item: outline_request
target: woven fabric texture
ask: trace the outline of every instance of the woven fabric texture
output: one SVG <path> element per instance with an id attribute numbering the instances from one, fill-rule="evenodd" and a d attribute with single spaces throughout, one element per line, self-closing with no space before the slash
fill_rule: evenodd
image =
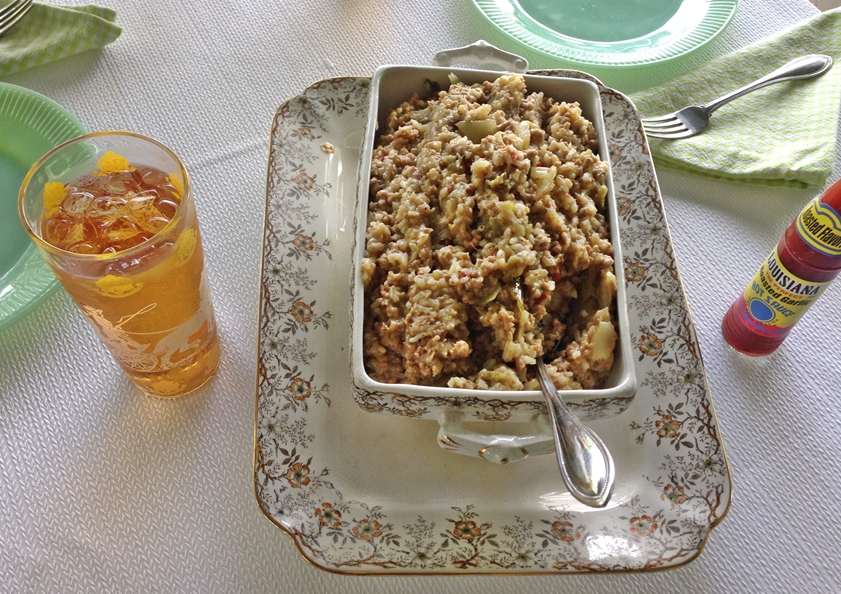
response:
<path id="1" fill-rule="evenodd" d="M 633 95 L 634 102 L 645 117 L 669 113 L 690 103 L 699 104 L 710 101 L 762 77 L 794 58 L 808 54 L 828 54 L 836 64 L 820 77 L 774 84 L 737 99 L 714 112 L 710 125 L 703 133 L 688 138 L 676 140 L 649 138 L 650 146 L 657 163 L 712 177 L 758 185 L 803 188 L 823 185 L 831 174 L 835 161 L 836 131 L 841 103 L 841 68 L 837 63 L 841 57 L 841 8 L 820 14 L 778 34 L 745 47 L 665 83 Z"/>
<path id="2" fill-rule="evenodd" d="M 113 9 L 95 5 L 73 6 L 58 6 L 36 2 L 25 16 L 8 32 L 0 37 L 0 77 L 51 62 L 106 45 L 118 38 L 122 30 L 115 22 L 117 15 Z"/>

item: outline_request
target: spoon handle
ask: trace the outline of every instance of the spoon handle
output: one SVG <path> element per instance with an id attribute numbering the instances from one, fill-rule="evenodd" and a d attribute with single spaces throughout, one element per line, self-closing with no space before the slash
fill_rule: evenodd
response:
<path id="1" fill-rule="evenodd" d="M 544 363 L 538 359 L 537 369 L 539 382 L 546 398 L 552 424 L 557 457 L 560 470 L 565 483 L 571 494 L 581 502 L 594 507 L 602 507 L 607 504 L 612 492 L 615 475 L 613 460 L 606 446 L 597 434 L 579 420 L 566 406 L 548 374 Z"/>

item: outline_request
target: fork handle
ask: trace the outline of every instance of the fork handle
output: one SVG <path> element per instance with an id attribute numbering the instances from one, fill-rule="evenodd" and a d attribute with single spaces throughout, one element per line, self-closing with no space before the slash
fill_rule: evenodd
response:
<path id="1" fill-rule="evenodd" d="M 832 65 L 833 60 L 829 55 L 813 54 L 794 59 L 783 66 L 756 81 L 706 104 L 702 107 L 710 113 L 729 102 L 755 90 L 778 82 L 815 77 L 827 71 Z"/>

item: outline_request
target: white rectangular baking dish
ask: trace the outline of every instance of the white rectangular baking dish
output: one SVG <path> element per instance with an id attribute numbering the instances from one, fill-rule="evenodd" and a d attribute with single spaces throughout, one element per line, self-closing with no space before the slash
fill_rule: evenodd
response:
<path id="1" fill-rule="evenodd" d="M 528 444 L 527 454 L 554 452 L 546 413 L 544 396 L 539 390 L 493 391 L 401 384 L 388 384 L 375 381 L 366 373 L 362 350 L 364 298 L 360 267 L 365 247 L 368 194 L 372 154 L 377 138 L 377 128 L 383 126 L 388 112 L 407 100 L 416 92 L 423 96 L 432 80 L 445 90 L 449 85 L 449 77 L 452 73 L 462 82 L 469 84 L 495 80 L 503 72 L 466 68 L 405 66 L 379 67 L 371 82 L 369 117 L 363 140 L 355 218 L 351 305 L 351 362 L 354 397 L 359 405 L 366 410 L 438 421 L 443 426 L 438 438 L 442 446 L 476 456 L 472 446 L 478 444 L 487 449 L 488 441 L 460 427 L 462 421 L 491 421 L 538 422 L 539 429 L 516 447 L 523 449 Z M 618 217 L 612 178 L 609 173 L 606 180 L 608 191 L 606 202 L 614 252 L 614 271 L 617 281 L 617 306 L 618 338 L 613 368 L 604 388 L 589 390 L 566 390 L 561 393 L 565 401 L 583 419 L 602 418 L 623 412 L 630 404 L 636 389 L 636 381 L 632 357 Z M 540 91 L 558 101 L 578 102 L 585 117 L 593 123 L 598 135 L 598 152 L 603 161 L 611 163 L 598 86 L 588 80 L 523 74 L 529 91 Z M 511 461 L 510 450 L 497 461 Z M 449 442 L 458 442 L 458 448 Z"/>

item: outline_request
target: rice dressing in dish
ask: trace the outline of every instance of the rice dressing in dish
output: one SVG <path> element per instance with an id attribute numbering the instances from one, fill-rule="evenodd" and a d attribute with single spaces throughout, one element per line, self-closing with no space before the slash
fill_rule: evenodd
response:
<path id="1" fill-rule="evenodd" d="M 606 205 L 608 164 L 598 157 L 594 125 L 583 116 L 579 103 L 567 103 L 527 90 L 523 76 L 508 73 L 491 82 L 466 86 L 451 74 L 449 90 L 430 89 L 426 99 L 417 95 L 390 112 L 372 159 L 365 251 L 360 270 L 365 293 L 363 348 L 366 370 L 379 382 L 494 390 L 540 390 L 531 367 L 538 358 L 552 352 L 548 372 L 558 389 L 600 389 L 611 371 L 617 339 L 616 322 L 617 285 Z"/>

